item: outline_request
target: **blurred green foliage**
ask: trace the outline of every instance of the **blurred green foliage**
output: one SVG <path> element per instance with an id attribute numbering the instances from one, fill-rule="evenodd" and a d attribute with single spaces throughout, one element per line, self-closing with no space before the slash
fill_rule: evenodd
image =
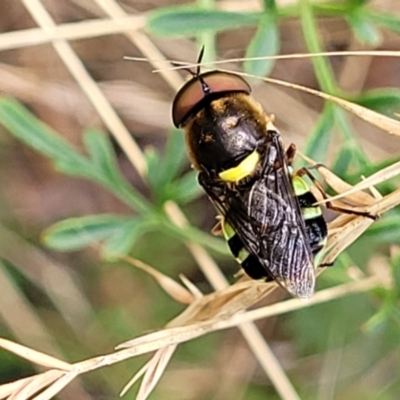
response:
<path id="1" fill-rule="evenodd" d="M 223 241 L 192 226 L 181 229 L 172 224 L 166 215 L 163 207 L 169 200 L 184 206 L 202 195 L 197 183 L 194 171 L 184 172 L 186 156 L 183 136 L 180 131 L 172 130 L 162 154 L 153 149 L 146 150 L 147 172 L 145 180 L 151 195 L 147 197 L 130 185 L 120 172 L 111 143 L 104 133 L 90 129 L 83 133 L 86 154 L 82 154 L 13 99 L 0 98 L 0 123 L 19 140 L 51 160 L 57 170 L 70 176 L 83 178 L 101 185 L 130 207 L 133 213 L 124 216 L 107 214 L 70 218 L 54 225 L 44 232 L 43 239 L 47 246 L 60 251 L 72 251 L 89 246 L 98 246 L 104 260 L 114 260 L 116 256 L 124 254 L 140 255 L 148 247 L 134 246 L 152 235 L 166 234 L 170 241 L 194 241 L 221 255 L 229 254 Z M 363 390 L 359 391 L 356 384 L 370 367 L 386 357 L 389 352 L 397 348 L 400 329 L 400 252 L 393 252 L 390 259 L 395 286 L 365 294 L 352 296 L 296 312 L 282 321 L 282 336 L 289 336 L 299 357 L 309 357 L 345 348 L 350 349 L 348 355 L 340 363 L 341 372 L 337 376 L 335 398 L 365 398 Z M 380 40 L 382 27 L 400 34 L 400 16 L 387 15 L 369 6 L 368 1 L 358 0 L 328 1 L 323 3 L 304 0 L 289 6 L 279 6 L 272 0 L 264 0 L 264 10 L 258 13 L 229 12 L 202 7 L 198 4 L 160 8 L 150 12 L 146 29 L 152 35 L 187 37 L 209 34 L 215 46 L 216 33 L 229 29 L 239 29 L 244 26 L 256 26 L 255 33 L 246 50 L 246 56 L 253 58 L 277 55 L 280 48 L 279 25 L 283 20 L 296 18 L 301 21 L 302 31 L 308 51 L 314 53 L 324 51 L 316 24 L 319 17 L 333 16 L 345 19 L 359 43 L 375 46 Z M 359 144 L 346 114 L 334 104 L 327 103 L 305 145 L 305 154 L 317 160 L 325 160 L 331 145 L 334 126 L 340 132 L 342 145 L 332 169 L 353 184 L 362 175 L 370 175 L 394 159 L 375 165 L 371 163 Z M 400 242 L 400 210 L 392 210 L 390 218 L 384 218 L 375 224 L 349 251 L 340 257 L 335 267 L 323 274 L 319 281 L 320 287 L 326 287 L 347 281 L 346 267 L 354 263 L 361 268 L 378 250 L 388 254 L 388 245 Z M 364 92 L 355 98 L 339 90 L 328 59 L 319 57 L 312 60 L 316 77 L 322 91 L 342 97 L 391 116 L 400 109 L 400 91 L 393 87 Z M 201 362 L 210 358 L 218 346 L 217 334 L 186 345 L 190 352 L 179 355 L 183 361 L 188 356 Z M 104 309 L 98 318 L 118 331 L 132 334 L 131 328 L 126 327 L 124 321 L 126 316 L 116 309 Z M 317 378 L 301 380 L 303 373 L 294 367 L 289 371 L 304 398 L 315 398 Z M 246 61 L 243 65 L 246 72 L 257 75 L 268 75 L 275 64 L 270 59 Z M 161 320 L 173 301 L 156 296 L 158 300 L 148 308 L 153 309 L 155 322 Z M 382 392 L 368 398 L 395 399 L 399 389 L 400 379 L 388 383 Z M 265 399 L 266 391 L 265 386 L 251 384 L 247 392 L 246 399 Z M 396 185 L 388 183 L 379 188 L 384 192 L 392 190 Z M 142 324 L 138 321 L 136 334 L 141 334 Z M 363 256 L 359 258 L 357 249 L 362 249 Z M 2 354 L 1 364 L 7 362 Z M 271 389 L 271 398 L 277 398 Z M 153 291 L 160 291 L 155 284 Z"/>

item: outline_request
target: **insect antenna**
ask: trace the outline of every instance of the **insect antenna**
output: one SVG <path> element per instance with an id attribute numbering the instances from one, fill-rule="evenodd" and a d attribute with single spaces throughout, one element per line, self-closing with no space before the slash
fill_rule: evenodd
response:
<path id="1" fill-rule="evenodd" d="M 202 46 L 197 59 L 197 65 L 196 72 L 194 72 L 189 68 L 184 67 L 180 69 L 185 71 L 189 73 L 192 77 L 198 79 L 201 85 L 204 95 L 210 94 L 212 92 L 210 87 L 208 85 L 204 80 L 201 74 L 201 62 L 204 55 L 205 47 L 206 46 Z M 174 66 L 180 67 L 182 66 L 178 63 L 172 62 L 170 63 Z"/>

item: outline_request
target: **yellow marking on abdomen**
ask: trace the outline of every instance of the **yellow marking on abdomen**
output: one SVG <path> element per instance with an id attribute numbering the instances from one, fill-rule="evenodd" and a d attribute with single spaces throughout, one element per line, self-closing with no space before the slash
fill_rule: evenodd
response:
<path id="1" fill-rule="evenodd" d="M 295 195 L 298 196 L 300 196 L 310 191 L 309 187 L 305 181 L 301 177 L 297 176 L 292 176 L 292 183 Z"/>

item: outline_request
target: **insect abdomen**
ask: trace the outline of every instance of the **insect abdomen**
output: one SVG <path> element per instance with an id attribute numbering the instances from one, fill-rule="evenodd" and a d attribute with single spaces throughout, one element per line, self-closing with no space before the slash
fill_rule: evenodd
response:
<path id="1" fill-rule="evenodd" d="M 292 176 L 292 182 L 294 191 L 302 211 L 302 215 L 305 223 L 307 233 L 308 241 L 314 257 L 315 258 L 325 245 L 327 238 L 327 226 L 324 217 L 323 218 L 321 207 L 314 204 L 318 201 L 311 192 L 309 187 L 305 181 L 300 176 Z M 319 264 L 315 262 L 316 266 Z"/>
<path id="2" fill-rule="evenodd" d="M 255 256 L 247 251 L 242 241 L 238 235 L 230 225 L 226 222 L 222 220 L 221 224 L 224 237 L 227 242 L 231 252 L 237 261 L 248 275 L 253 279 L 258 279 L 267 278 L 267 281 L 271 279 L 268 275 L 266 269 L 261 265 L 256 256 Z"/>

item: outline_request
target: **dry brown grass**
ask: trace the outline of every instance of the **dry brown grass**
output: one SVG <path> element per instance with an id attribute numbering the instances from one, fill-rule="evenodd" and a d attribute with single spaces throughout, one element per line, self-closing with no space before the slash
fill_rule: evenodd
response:
<path id="1" fill-rule="evenodd" d="M 152 39 L 142 30 L 147 15 L 133 9 L 147 4 L 109 0 L 63 5 L 35 0 L 24 0 L 23 4 L 3 6 L 3 27 L 13 31 L 0 33 L 0 49 L 4 56 L 0 68 L 4 78 L 0 90 L 25 102 L 45 121 L 64 134 L 73 142 L 79 144 L 81 130 L 89 125 L 104 127 L 109 131 L 123 150 L 136 172 L 129 175 L 132 182 L 140 186 L 146 171 L 142 147 L 147 144 L 157 145 L 169 124 L 166 120 L 169 100 L 183 81 L 178 72 L 169 68 L 165 58 L 195 60 L 196 46 L 185 40 Z M 299 398 L 284 370 L 253 321 L 292 311 L 391 283 L 387 276 L 387 264 L 367 276 L 362 274 L 353 282 L 318 292 L 310 301 L 288 300 L 250 311 L 244 311 L 273 291 L 274 285 L 246 281 L 230 286 L 216 263 L 202 247 L 193 243 L 186 243 L 187 248 L 215 291 L 205 297 L 189 283 L 184 287 L 160 272 L 136 260 L 130 261 L 154 277 L 163 289 L 176 300 L 189 305 L 184 312 L 167 324 L 166 328 L 120 345 L 117 351 L 76 363 L 65 363 L 56 340 L 49 335 L 47 326 L 18 290 L 10 284 L 7 275 L 0 276 L 4 293 L 0 298 L 3 318 L 17 340 L 43 350 L 39 352 L 3 339 L 0 343 L 2 347 L 33 363 L 50 370 L 46 372 L 0 386 L 0 398 L 21 399 L 49 399 L 82 374 L 143 354 L 157 351 L 137 376 L 144 376 L 138 398 L 146 398 L 156 384 L 178 344 L 217 330 L 237 327 L 281 397 L 287 400 Z M 255 97 L 266 99 L 264 106 L 274 111 L 282 131 L 289 133 L 284 140 L 300 143 L 311 129 L 318 113 L 318 104 L 312 99 L 303 100 L 301 90 L 334 102 L 371 124 L 388 133 L 400 136 L 399 122 L 338 98 L 307 88 L 314 85 L 311 70 L 300 60 L 277 68 L 276 73 L 282 80 L 267 80 L 299 91 L 289 93 L 280 87 L 262 86 L 255 89 Z M 62 317 L 79 337 L 89 320 L 93 305 L 76 281 L 76 274 L 38 248 L 15 236 L 5 227 L 1 235 L 14 245 L 0 246 L 1 256 L 21 268 L 48 294 Z M 31 219 L 37 230 L 60 218 L 57 199 L 47 199 L 46 195 L 57 190 L 59 184 L 46 164 L 35 156 L 20 149 L 10 149 L 10 157 L 24 157 L 23 162 L 13 161 L 9 176 L 3 176 L 3 183 L 17 181 L 8 194 L 11 203 L 15 202 L 16 219 Z M 319 170 L 326 181 L 342 196 L 346 196 L 361 209 L 375 215 L 383 213 L 400 203 L 400 190 L 381 198 L 372 187 L 400 173 L 400 166 L 398 162 L 351 188 L 324 169 Z M 373 220 L 344 214 L 331 223 L 327 260 L 333 259 L 367 229 Z M 125 209 L 119 203 L 93 189 L 86 200 L 77 205 L 71 192 L 79 193 L 83 184 L 68 187 L 63 211 L 66 215 Z M 395 153 L 399 140 L 365 125 L 360 141 L 367 152 L 375 160 Z M 161 70 L 159 75 L 153 75 L 147 65 L 122 62 L 122 55 L 136 54 L 153 61 L 152 68 Z M 167 203 L 166 210 L 172 221 L 179 226 L 186 224 L 186 217 L 175 203 Z M 69 391 L 61 392 L 60 397 L 82 399 L 91 397 L 78 382 Z M 228 40 L 230 35 L 220 37 L 221 52 L 229 56 Z M 37 192 L 38 182 L 50 182 L 48 192 Z M 104 327 L 94 326 L 95 335 L 108 337 Z M 92 336 L 78 339 L 91 351 Z M 287 44 L 288 51 L 298 42 L 295 33 Z M 372 85 L 374 73 L 372 66 L 360 63 L 357 69 L 370 68 Z M 346 38 L 343 25 L 334 31 Z M 18 176 L 32 169 L 33 173 L 18 180 Z M 349 59 L 341 57 L 343 72 Z M 302 86 L 284 82 L 291 80 L 301 81 Z M 370 188 L 375 196 L 359 191 Z M 160 110 L 148 117 L 152 107 Z M 247 31 L 237 41 L 246 41 Z M 14 310 L 24 310 L 23 318 Z M 289 23 L 286 27 L 289 34 L 293 27 Z M 6 301 L 12 298 L 12 305 L 7 307 Z M 104 378 L 111 388 L 116 385 Z M 28 332 L 35 332 L 36 342 Z M 303 71 L 300 79 L 292 78 Z M 230 6 L 229 2 L 223 2 L 222 7 Z M 105 344 L 96 338 L 97 345 Z M 95 15 L 102 19 L 90 20 Z M 51 358 L 46 353 L 58 355 Z"/>

